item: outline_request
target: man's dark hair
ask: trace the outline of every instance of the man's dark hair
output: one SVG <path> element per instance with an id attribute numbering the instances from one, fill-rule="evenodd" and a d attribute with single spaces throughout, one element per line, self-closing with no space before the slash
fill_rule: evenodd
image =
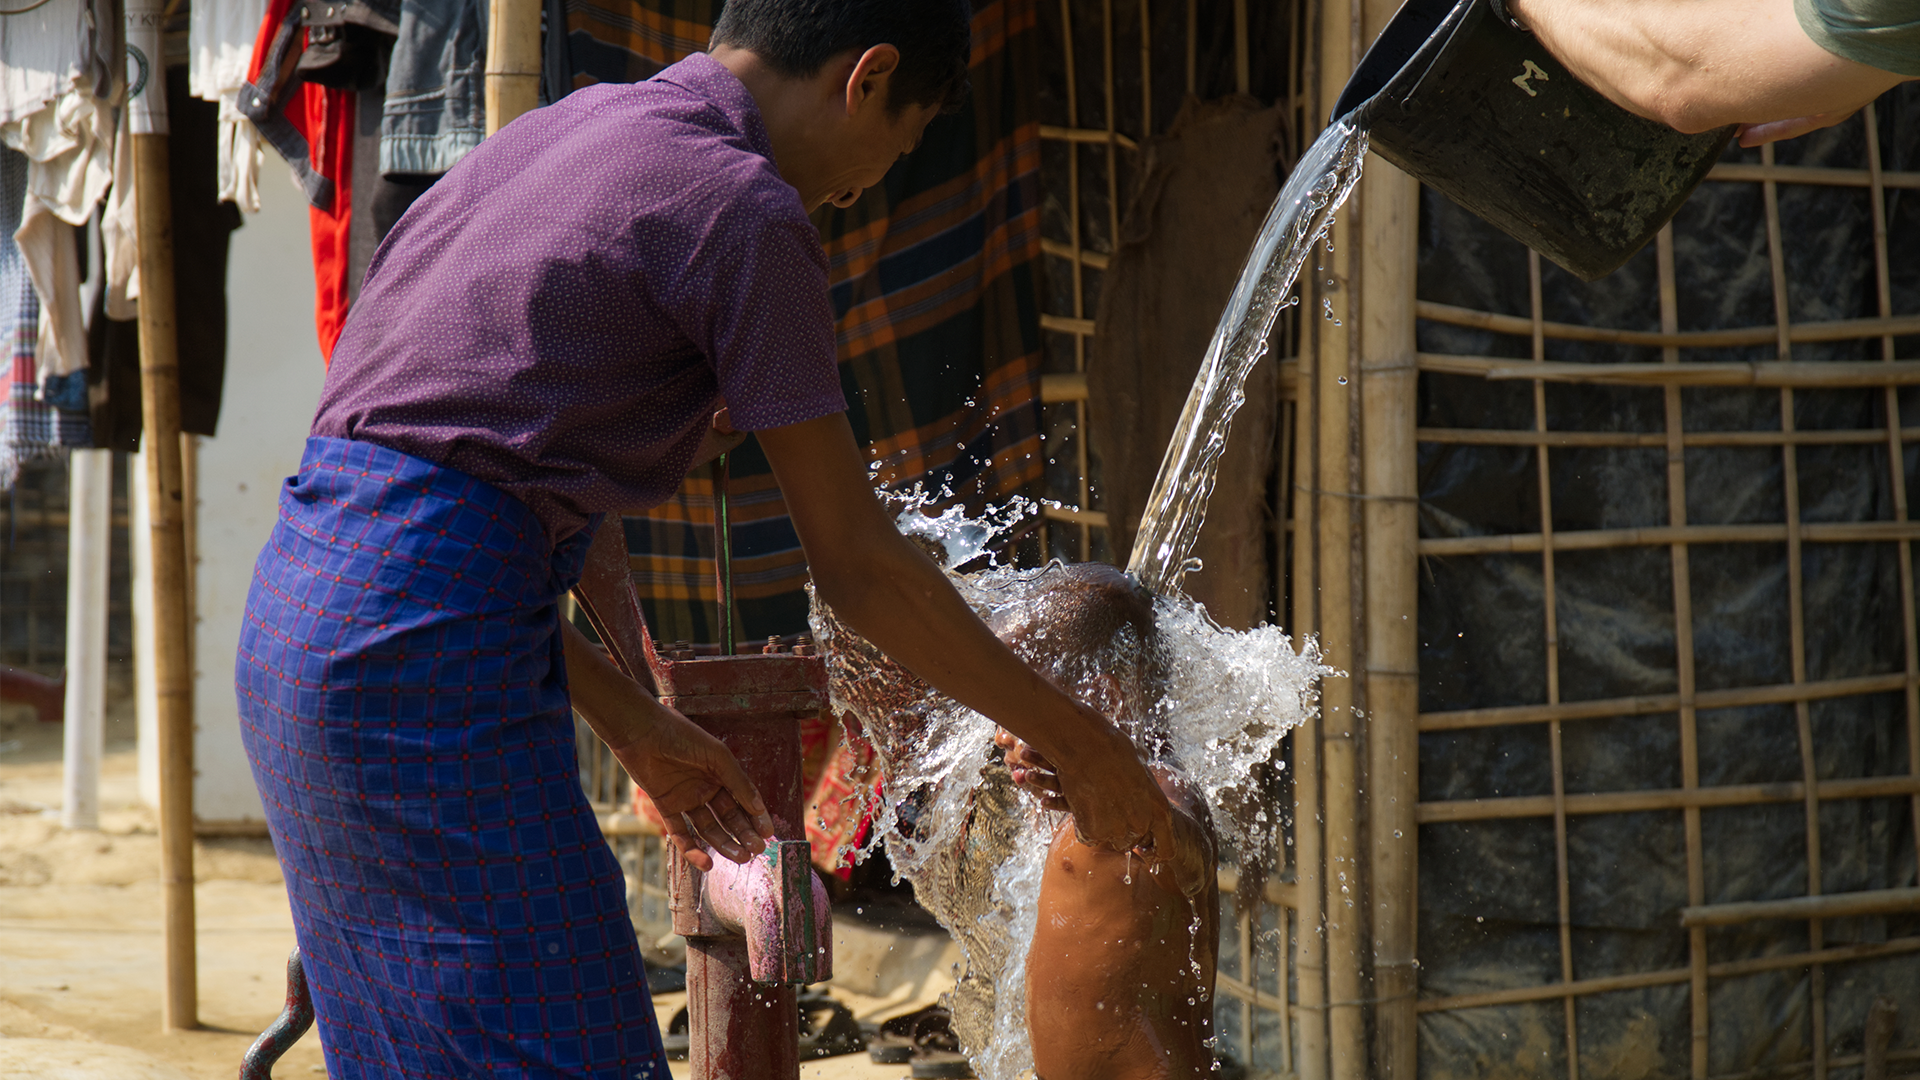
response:
<path id="1" fill-rule="evenodd" d="M 938 105 L 944 113 L 957 111 L 969 94 L 968 71 L 971 53 L 971 7 L 968 0 L 727 0 L 712 32 L 712 45 L 727 45 L 754 52 L 784 77 L 805 78 L 817 74 L 831 58 L 848 51 L 862 51 L 880 44 L 891 44 L 901 52 L 900 65 L 890 79 L 886 107 L 891 114 L 905 107 Z"/>

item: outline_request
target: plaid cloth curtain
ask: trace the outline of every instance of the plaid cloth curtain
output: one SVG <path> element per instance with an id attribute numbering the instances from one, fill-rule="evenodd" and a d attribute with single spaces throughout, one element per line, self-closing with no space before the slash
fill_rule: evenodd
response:
<path id="1" fill-rule="evenodd" d="M 870 449 L 881 483 L 894 488 L 951 486 L 958 500 L 1004 499 L 1040 477 L 1038 276 L 1041 270 L 1036 0 L 975 0 L 971 101 L 962 112 L 934 120 L 921 147 L 894 166 L 883 184 L 846 211 L 826 207 L 816 217 L 829 258 L 842 379 L 856 436 Z M 662 640 L 716 641 L 712 487 L 702 472 L 664 506 L 624 521 L 637 587 L 652 629 Z M 805 561 L 781 496 L 756 442 L 732 454 L 729 502 L 733 522 L 734 588 L 742 641 L 806 630 Z M 718 4 L 697 0 L 561 0 L 572 86 L 643 79 L 705 45 Z"/>

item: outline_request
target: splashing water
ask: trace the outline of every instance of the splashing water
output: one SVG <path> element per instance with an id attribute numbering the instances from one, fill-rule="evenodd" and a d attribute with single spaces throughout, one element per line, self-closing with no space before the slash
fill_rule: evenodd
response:
<path id="1" fill-rule="evenodd" d="M 1011 506 L 975 520 L 956 508 L 935 516 L 920 512 L 932 500 L 919 490 L 897 500 L 901 528 L 950 569 L 989 555 L 988 570 L 952 577 L 963 598 L 1005 639 L 1067 692 L 1116 718 L 1154 763 L 1180 772 L 1208 806 L 1221 848 L 1247 866 L 1271 847 L 1278 822 L 1256 780 L 1285 734 L 1317 708 L 1316 680 L 1328 673 L 1313 641 L 1296 646 L 1278 627 L 1225 631 L 1178 590 L 1205 513 L 1233 415 L 1244 399 L 1244 385 L 1300 270 L 1357 180 L 1366 145 L 1365 132 L 1338 121 L 1306 152 L 1269 213 L 1208 349 L 1148 501 L 1127 573 L 1144 591 L 1147 629 L 1131 623 L 1076 642 L 1061 598 L 1085 587 L 1086 568 L 1053 563 L 1036 571 L 993 566 L 990 546 L 1033 507 Z M 1030 793 L 1015 787 L 993 744 L 994 722 L 930 690 L 844 625 L 815 597 L 811 625 L 829 660 L 832 708 L 861 722 L 886 778 L 869 844 L 884 843 L 891 864 L 960 944 L 968 962 L 949 1001 L 956 1033 L 982 1080 L 1014 1080 L 1033 1069 L 1026 1020 L 1027 957 L 1038 917 L 1040 885 L 1055 821 Z M 1200 933 L 1197 905 L 1190 937 Z"/>
<path id="2" fill-rule="evenodd" d="M 1266 351 L 1269 332 L 1308 255 L 1329 230 L 1334 214 L 1358 181 L 1367 148 L 1367 133 L 1348 118 L 1334 122 L 1303 154 L 1269 212 L 1214 333 L 1149 496 L 1126 571 L 1152 591 L 1165 594 L 1177 589 L 1202 524 L 1234 413 L 1243 404 L 1245 379 Z"/>

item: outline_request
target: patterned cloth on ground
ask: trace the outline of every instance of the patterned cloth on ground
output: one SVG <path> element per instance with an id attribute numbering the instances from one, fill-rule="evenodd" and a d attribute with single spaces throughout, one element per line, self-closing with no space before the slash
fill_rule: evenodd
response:
<path id="1" fill-rule="evenodd" d="M 601 835 L 579 780 L 558 627 L 557 598 L 578 579 L 592 528 L 550 550 L 543 527 L 523 503 L 469 476 L 369 444 L 312 438 L 298 475 L 282 489 L 280 520 L 259 560 L 243 623 L 236 677 L 245 743 L 284 871 L 331 1077 L 586 1077 L 627 1080 L 668 1076 L 617 863 Z"/>

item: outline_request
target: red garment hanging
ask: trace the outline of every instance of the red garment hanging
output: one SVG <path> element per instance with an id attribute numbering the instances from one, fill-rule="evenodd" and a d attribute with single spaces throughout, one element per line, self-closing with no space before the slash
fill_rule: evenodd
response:
<path id="1" fill-rule="evenodd" d="M 345 320 L 348 306 L 348 253 L 352 206 L 352 144 L 357 111 L 356 94 L 350 90 L 337 90 L 302 81 L 288 88 L 299 56 L 306 46 L 307 29 L 299 24 L 293 0 L 270 0 L 257 37 L 248 77 L 250 88 L 260 88 L 281 105 L 277 108 L 307 146 L 309 169 L 331 183 L 330 198 L 315 197 L 313 184 L 305 185 L 310 194 L 310 231 L 315 283 L 315 327 L 324 362 L 329 360 Z M 275 45 L 284 32 L 294 38 L 278 50 Z M 277 70 L 263 79 L 263 69 L 272 61 Z M 285 155 L 287 148 L 278 140 L 271 140 Z"/>

